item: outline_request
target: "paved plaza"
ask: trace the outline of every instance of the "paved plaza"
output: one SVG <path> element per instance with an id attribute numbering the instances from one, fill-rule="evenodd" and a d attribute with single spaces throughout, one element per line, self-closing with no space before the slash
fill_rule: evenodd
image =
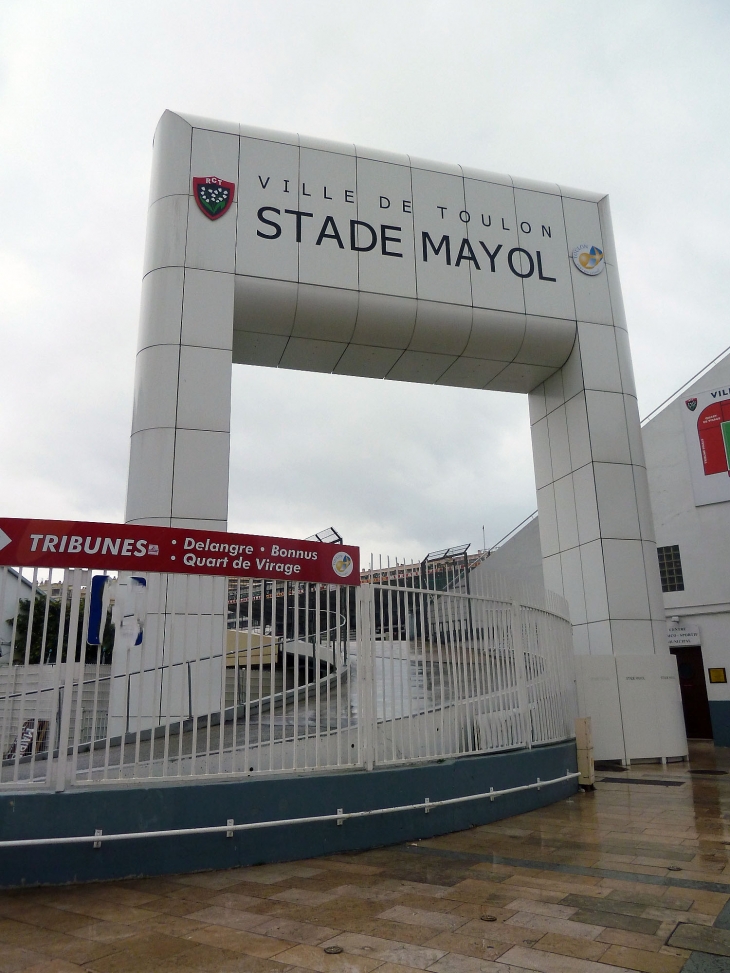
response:
<path id="1" fill-rule="evenodd" d="M 730 970 L 730 773 L 730 751 L 694 743 L 690 763 L 646 764 L 597 772 L 597 790 L 513 819 L 434 839 L 350 855 L 213 872 L 67 887 L 0 892 L 0 973 L 127 973 L 188 973 L 193 970 L 226 973 L 408 973 L 409 969 L 438 973 L 508 973 L 525 970 L 546 973 L 614 973 L 618 970 L 670 973 Z"/>

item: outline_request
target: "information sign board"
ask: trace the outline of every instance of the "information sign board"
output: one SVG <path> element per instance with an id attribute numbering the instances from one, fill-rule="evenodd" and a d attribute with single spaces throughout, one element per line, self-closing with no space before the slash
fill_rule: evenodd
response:
<path id="1" fill-rule="evenodd" d="M 333 584 L 360 585 L 359 547 L 268 536 L 204 530 L 88 522 L 0 518 L 0 565 L 51 568 L 89 568 L 102 570 L 194 574 L 288 580 Z"/>

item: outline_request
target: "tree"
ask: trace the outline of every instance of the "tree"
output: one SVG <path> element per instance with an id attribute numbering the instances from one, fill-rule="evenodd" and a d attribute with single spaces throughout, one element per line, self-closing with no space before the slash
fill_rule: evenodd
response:
<path id="1" fill-rule="evenodd" d="M 61 611 L 61 604 L 57 598 L 49 601 L 45 645 L 43 645 L 43 632 L 46 607 L 46 597 L 37 592 L 31 621 L 30 650 L 28 660 L 30 664 L 55 663 L 56 659 Z M 21 665 L 25 663 L 27 637 L 30 614 L 30 599 L 21 599 L 18 605 L 13 660 L 13 665 Z M 101 648 L 100 663 L 107 664 L 111 661 L 114 638 L 114 627 L 111 622 L 111 608 L 108 609 L 104 637 L 101 647 L 87 644 L 84 656 L 85 663 L 96 663 L 99 648 Z M 66 601 L 61 661 L 66 661 L 71 615 L 70 598 Z M 79 609 L 75 657 L 76 661 L 81 661 L 81 646 L 85 600 L 82 595 L 79 605 Z M 8 623 L 12 624 L 12 619 L 8 619 Z"/>

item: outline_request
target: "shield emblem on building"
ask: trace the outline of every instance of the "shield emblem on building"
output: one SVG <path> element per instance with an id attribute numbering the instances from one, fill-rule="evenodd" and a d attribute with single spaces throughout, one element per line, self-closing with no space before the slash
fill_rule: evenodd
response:
<path id="1" fill-rule="evenodd" d="M 686 404 L 687 408 L 691 411 L 695 411 L 697 404 L 698 399 L 694 398 L 686 400 Z"/>
<path id="2" fill-rule="evenodd" d="M 205 216 L 212 220 L 216 220 L 223 216 L 232 205 L 235 189 L 235 184 L 213 176 L 207 177 L 193 177 L 193 193 L 198 206 Z"/>

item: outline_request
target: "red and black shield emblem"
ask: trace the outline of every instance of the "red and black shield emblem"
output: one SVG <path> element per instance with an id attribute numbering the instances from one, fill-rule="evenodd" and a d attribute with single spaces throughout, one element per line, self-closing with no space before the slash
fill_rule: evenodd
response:
<path id="1" fill-rule="evenodd" d="M 685 401 L 685 403 L 687 408 L 691 411 L 695 411 L 697 404 L 697 398 L 692 398 Z"/>
<path id="2" fill-rule="evenodd" d="M 216 220 L 223 216 L 232 205 L 236 185 L 214 176 L 208 177 L 193 177 L 193 193 L 198 206 L 205 216 L 212 220 Z"/>

